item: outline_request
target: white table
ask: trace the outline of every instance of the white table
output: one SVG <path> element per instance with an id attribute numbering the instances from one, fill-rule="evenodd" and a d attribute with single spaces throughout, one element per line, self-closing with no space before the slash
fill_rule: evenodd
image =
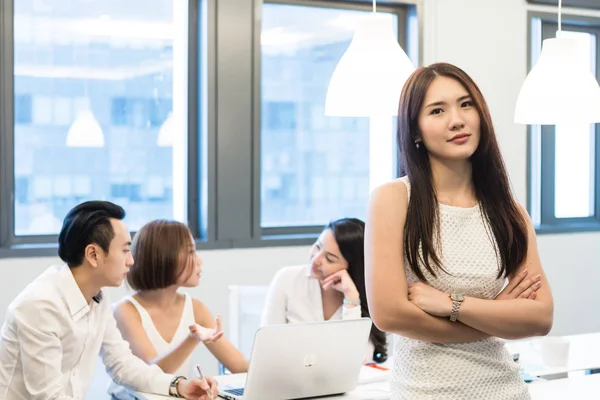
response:
<path id="1" fill-rule="evenodd" d="M 570 372 L 600 369 L 600 333 L 593 333 L 589 334 L 584 334 L 565 336 L 562 337 L 570 342 L 569 361 L 567 365 L 559 367 L 545 366 L 541 359 L 541 355 L 533 348 L 532 343 L 535 339 L 529 339 L 520 341 L 508 342 L 505 344 L 511 353 L 520 353 L 520 358 L 519 363 L 523 366 L 526 373 L 533 376 L 546 376 L 560 374 L 565 374 Z"/>
<path id="2" fill-rule="evenodd" d="M 596 400 L 600 398 L 600 374 L 595 374 L 591 375 L 586 375 L 582 376 L 535 383 L 529 384 L 529 391 L 533 400 Z"/>
<path id="3" fill-rule="evenodd" d="M 578 377 L 528 384 L 529 391 L 533 400 L 598 400 L 600 391 L 600 374 L 596 374 Z M 383 382 L 359 386 L 356 390 L 341 396 L 336 396 L 319 398 L 325 400 L 389 400 L 391 396 L 388 383 Z M 134 393 L 140 400 L 164 400 L 171 399 L 171 397 L 141 393 Z"/>
<path id="4" fill-rule="evenodd" d="M 356 390 L 347 393 L 343 395 L 323 397 L 319 397 L 319 400 L 331 400 L 335 399 L 344 400 L 387 400 L 391 399 L 391 392 L 390 394 L 389 384 L 385 383 L 375 383 L 371 384 L 358 386 Z M 134 396 L 141 400 L 162 400 L 173 399 L 173 397 L 137 392 L 133 392 Z M 220 397 L 219 400 L 223 400 Z"/>
<path id="5" fill-rule="evenodd" d="M 356 389 L 343 395 L 319 397 L 319 400 L 328 400 L 332 399 L 349 400 L 389 400 L 391 397 L 389 382 L 385 381 L 381 381 L 359 385 L 358 385 Z M 219 386 L 222 387 L 227 384 L 243 382 L 246 379 L 240 379 L 246 374 L 239 374 L 237 375 L 223 375 L 213 377 L 219 382 Z M 142 400 L 163 400 L 168 399 L 171 397 L 135 392 L 132 394 Z M 361 380 L 365 376 L 361 374 Z"/>
<path id="6" fill-rule="evenodd" d="M 525 372 L 535 376 L 545 376 L 594 369 L 600 369 L 600 333 L 564 336 L 571 343 L 569 361 L 568 365 L 561 367 L 550 367 L 543 365 L 540 358 L 531 345 L 532 339 L 520 341 L 507 342 L 507 347 L 511 353 L 518 352 L 520 356 L 520 360 L 525 363 Z M 600 374 L 595 374 L 528 384 L 529 390 L 533 400 L 565 400 L 600 399 Z M 358 386 L 355 390 L 344 395 L 320 398 L 327 400 L 339 399 L 344 400 L 385 400 L 391 398 L 390 388 L 388 382 L 378 382 Z M 170 397 L 143 393 L 133 393 L 142 400 L 163 400 Z M 223 383 L 227 376 L 214 377 Z"/>

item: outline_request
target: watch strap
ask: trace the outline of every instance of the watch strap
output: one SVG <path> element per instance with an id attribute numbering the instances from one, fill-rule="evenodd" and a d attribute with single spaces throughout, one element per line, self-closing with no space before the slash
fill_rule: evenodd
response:
<path id="1" fill-rule="evenodd" d="M 452 295 L 450 296 L 453 302 L 450 316 L 450 320 L 451 322 L 455 322 L 458 320 L 460 308 L 464 299 L 462 296 L 458 296 Z"/>
<path id="2" fill-rule="evenodd" d="M 348 306 L 360 306 L 361 304 L 361 303 L 359 298 L 355 300 L 349 300 L 345 298 L 343 300 L 343 305 Z"/>
<path id="3" fill-rule="evenodd" d="M 186 379 L 186 377 L 184 376 L 177 376 L 171 381 L 169 389 L 169 395 L 175 397 L 179 398 L 183 398 L 179 392 L 178 389 L 178 385 L 181 380 Z"/>

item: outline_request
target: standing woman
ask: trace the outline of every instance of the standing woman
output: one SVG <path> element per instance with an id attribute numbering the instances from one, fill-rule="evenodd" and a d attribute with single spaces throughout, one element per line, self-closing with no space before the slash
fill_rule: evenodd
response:
<path id="1" fill-rule="evenodd" d="M 486 103 L 478 87 L 466 73 L 453 65 L 440 63 L 417 69 L 403 87 L 399 105 L 398 140 L 401 155 L 400 170 L 403 177 L 374 189 L 371 197 L 366 228 L 365 244 L 367 295 L 373 321 L 381 330 L 394 333 L 394 362 L 391 380 L 393 399 L 467 399 L 506 400 L 529 399 L 528 391 L 502 339 L 516 339 L 549 334 L 553 319 L 553 298 L 538 256 L 534 229 L 527 213 L 514 198 Z M 501 292 L 508 277 L 510 284 Z"/>

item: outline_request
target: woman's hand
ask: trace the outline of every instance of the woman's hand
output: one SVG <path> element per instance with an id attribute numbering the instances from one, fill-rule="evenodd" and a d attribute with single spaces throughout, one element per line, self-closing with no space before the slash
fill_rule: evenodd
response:
<path id="1" fill-rule="evenodd" d="M 528 270 L 526 269 L 509 281 L 508 285 L 496 296 L 495 300 L 507 300 L 520 298 L 525 299 L 535 299 L 537 295 L 537 291 L 541 286 L 541 275 L 528 276 Z"/>
<path id="2" fill-rule="evenodd" d="M 452 307 L 452 301 L 448 294 L 442 292 L 422 282 L 418 282 L 414 283 L 408 283 L 408 297 L 409 301 L 424 311 L 431 315 L 439 317 L 448 317 L 451 315 Z"/>
<path id="3" fill-rule="evenodd" d="M 325 290 L 332 288 L 342 293 L 347 300 L 354 301 L 359 300 L 359 293 L 353 281 L 349 275 L 347 270 L 344 269 L 330 275 L 322 281 L 322 288 Z"/>
<path id="4" fill-rule="evenodd" d="M 408 283 L 408 295 L 409 301 L 424 311 L 431 315 L 441 317 L 449 317 L 452 310 L 452 301 L 448 294 L 441 292 L 434 288 L 422 282 Z M 541 275 L 527 277 L 528 273 L 526 269 L 509 282 L 509 283 L 498 295 L 495 300 L 504 300 L 521 298 L 524 299 L 535 299 L 537 290 L 541 287 Z"/>
<path id="5" fill-rule="evenodd" d="M 211 343 L 216 341 L 222 337 L 224 333 L 221 329 L 221 320 L 220 315 L 217 315 L 216 320 L 216 328 L 206 328 L 196 323 L 189 325 L 190 334 L 195 340 L 200 341 L 204 343 Z"/>

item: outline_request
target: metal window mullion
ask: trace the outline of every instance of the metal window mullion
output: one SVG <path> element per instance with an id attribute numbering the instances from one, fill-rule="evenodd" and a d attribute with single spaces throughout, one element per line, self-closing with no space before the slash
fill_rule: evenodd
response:
<path id="1" fill-rule="evenodd" d="M 14 238 L 14 114 L 14 0 L 2 0 L 0 4 L 0 247 L 10 247 Z"/>

